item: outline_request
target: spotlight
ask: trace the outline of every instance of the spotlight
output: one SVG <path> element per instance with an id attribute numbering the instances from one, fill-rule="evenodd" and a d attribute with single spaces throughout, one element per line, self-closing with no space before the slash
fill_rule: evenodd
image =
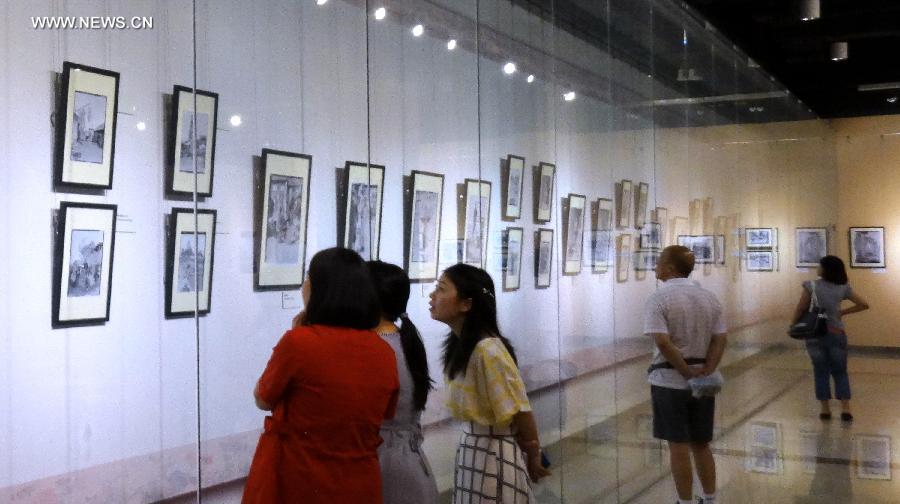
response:
<path id="1" fill-rule="evenodd" d="M 534 82 L 535 78 L 536 77 L 532 74 L 531 74 L 527 76 L 526 81 L 529 84 Z"/>
<path id="2" fill-rule="evenodd" d="M 232 115 L 230 118 L 230 124 L 235 127 L 239 127 L 242 123 L 242 119 L 240 115 Z"/>
<path id="3" fill-rule="evenodd" d="M 848 46 L 847 42 L 833 42 L 830 47 L 831 60 L 836 62 L 839 61 L 843 61 L 848 59 Z"/>
<path id="4" fill-rule="evenodd" d="M 886 99 L 887 102 L 892 104 L 897 102 L 897 97 L 895 96 L 891 96 Z"/>
<path id="5" fill-rule="evenodd" d="M 321 6 L 327 3 L 328 0 L 316 0 L 317 5 Z"/>
<path id="6" fill-rule="evenodd" d="M 386 9 L 383 7 L 378 7 L 374 12 L 374 16 L 376 20 L 381 20 L 385 19 L 386 15 Z"/>
<path id="7" fill-rule="evenodd" d="M 508 75 L 510 75 L 516 72 L 516 67 L 515 63 L 511 62 L 507 62 L 503 67 L 503 71 Z"/>
<path id="8" fill-rule="evenodd" d="M 569 91 L 564 94 L 563 97 L 565 101 L 573 101 L 576 97 L 576 95 L 574 91 Z"/>
<path id="9" fill-rule="evenodd" d="M 457 45 L 457 41 L 454 39 L 452 39 L 448 41 L 447 46 L 447 50 L 451 51 L 455 50 L 455 49 Z"/>
<path id="10" fill-rule="evenodd" d="M 414 36 L 417 37 L 421 36 L 424 32 L 424 28 L 422 24 L 418 24 L 413 27 L 411 31 Z"/>
<path id="11" fill-rule="evenodd" d="M 821 9 L 820 0 L 801 0 L 800 10 L 801 20 L 808 21 L 819 19 L 821 15 Z"/>
<path id="12" fill-rule="evenodd" d="M 136 128 L 140 131 L 145 131 L 146 129 L 146 123 L 142 121 L 136 124 Z"/>

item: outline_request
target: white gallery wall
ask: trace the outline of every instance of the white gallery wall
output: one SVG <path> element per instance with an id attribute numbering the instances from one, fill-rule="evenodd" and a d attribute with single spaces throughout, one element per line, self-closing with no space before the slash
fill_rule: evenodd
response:
<path id="1" fill-rule="evenodd" d="M 803 271 L 795 270 L 790 248 L 794 226 L 831 225 L 837 217 L 821 203 L 833 197 L 826 181 L 835 175 L 828 128 L 816 121 L 770 127 L 741 125 L 706 128 L 655 128 L 647 117 L 629 125 L 617 123 L 619 104 L 584 95 L 569 103 L 560 98 L 566 84 L 541 78 L 526 84 L 525 72 L 553 75 L 554 62 L 507 77 L 500 70 L 503 62 L 476 54 L 470 39 L 451 52 L 444 37 L 410 35 L 410 17 L 373 22 L 359 1 L 333 1 L 319 8 L 314 1 L 46 0 L 2 4 L 5 37 L 0 44 L 0 233 L 8 238 L 0 247 L 0 489 L 26 503 L 45 490 L 141 502 L 172 496 L 196 488 L 198 438 L 203 448 L 204 485 L 237 479 L 246 471 L 263 414 L 253 406 L 251 391 L 275 344 L 299 308 L 285 305 L 282 292 L 253 292 L 254 218 L 261 150 L 266 147 L 312 155 L 307 255 L 337 244 L 339 170 L 348 160 L 385 165 L 381 260 L 402 264 L 404 248 L 404 179 L 414 170 L 445 174 L 440 252 L 455 251 L 459 227 L 457 186 L 467 178 L 488 181 L 492 185 L 487 266 L 497 284 L 501 327 L 517 348 L 525 374 L 533 383 L 554 381 L 566 362 L 588 363 L 629 358 L 651 349 L 641 337 L 642 301 L 657 287 L 651 272 L 617 283 L 615 270 L 593 275 L 586 260 L 579 275 L 560 276 L 562 199 L 571 193 L 614 199 L 615 182 L 626 179 L 650 184 L 649 209 L 666 206 L 669 218 L 687 217 L 690 200 L 713 197 L 715 216 L 733 216 L 737 226 L 779 227 L 781 272 L 747 274 L 735 255 L 725 267 L 700 267 L 694 277 L 724 299 L 733 325 L 747 325 L 780 315 Z M 219 94 L 213 195 L 197 205 L 218 211 L 211 312 L 199 319 L 164 320 L 166 236 L 171 208 L 192 207 L 193 201 L 168 198 L 164 191 L 169 96 L 174 85 L 195 86 Z M 121 72 L 113 189 L 106 191 L 65 191 L 52 188 L 55 85 L 65 60 Z M 101 326 L 51 329 L 54 212 L 62 201 L 117 204 L 118 213 L 110 321 Z M 653 99 L 654 88 L 620 63 L 508 3 L 454 2 L 453 9 L 547 50 L 583 59 Z M 31 16 L 141 15 L 154 18 L 153 30 L 35 30 Z M 429 319 L 427 302 L 432 283 L 415 284 L 408 311 L 425 338 L 433 376 L 442 389 L 439 356 L 446 327 Z M 510 153 L 526 158 L 522 219 L 502 221 L 501 163 Z M 502 293 L 500 233 L 508 226 L 524 227 L 521 289 Z M 542 161 L 557 164 L 553 222 L 534 224 L 532 168 Z M 534 232 L 543 226 L 555 229 L 553 284 L 548 290 L 533 287 Z M 547 399 L 539 404 L 541 426 L 550 440 L 561 430 L 557 401 Z M 444 418 L 440 389 L 425 414 L 430 423 Z M 591 257 L 587 232 L 582 256 Z M 449 461 L 453 452 L 428 454 Z M 456 261 L 445 253 L 441 268 Z"/>

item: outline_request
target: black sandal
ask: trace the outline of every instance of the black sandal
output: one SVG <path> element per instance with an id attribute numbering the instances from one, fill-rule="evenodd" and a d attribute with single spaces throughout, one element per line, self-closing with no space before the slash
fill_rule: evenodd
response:
<path id="1" fill-rule="evenodd" d="M 832 419 L 832 417 L 831 413 L 820 413 L 819 416 L 820 420 L 827 421 Z"/>
<path id="2" fill-rule="evenodd" d="M 851 413 L 843 412 L 845 413 L 841 413 L 841 420 L 844 422 L 852 422 L 853 420 L 853 416 Z"/>

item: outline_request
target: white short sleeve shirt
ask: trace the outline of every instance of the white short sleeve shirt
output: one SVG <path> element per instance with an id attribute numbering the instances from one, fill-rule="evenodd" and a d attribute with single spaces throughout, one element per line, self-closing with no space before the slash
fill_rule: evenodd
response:
<path id="1" fill-rule="evenodd" d="M 647 299 L 644 312 L 644 335 L 666 333 L 684 358 L 705 358 L 713 335 L 727 333 L 722 306 L 714 294 L 688 278 L 675 278 L 667 281 Z M 649 374 L 648 380 L 652 385 L 678 389 L 689 389 L 687 382 L 676 369 L 657 369 Z M 667 362 L 659 349 L 655 348 L 652 364 Z"/>

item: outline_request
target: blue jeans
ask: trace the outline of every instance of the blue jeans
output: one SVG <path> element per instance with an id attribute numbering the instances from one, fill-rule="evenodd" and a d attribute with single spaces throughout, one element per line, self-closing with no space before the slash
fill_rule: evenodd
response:
<path id="1" fill-rule="evenodd" d="M 806 347 L 813 365 L 816 399 L 822 401 L 832 399 L 830 378 L 834 378 L 835 388 L 835 397 L 839 400 L 847 400 L 851 399 L 851 393 L 847 368 L 848 357 L 847 336 L 843 331 L 836 333 L 829 327 L 829 332 L 821 338 L 806 341 Z"/>

